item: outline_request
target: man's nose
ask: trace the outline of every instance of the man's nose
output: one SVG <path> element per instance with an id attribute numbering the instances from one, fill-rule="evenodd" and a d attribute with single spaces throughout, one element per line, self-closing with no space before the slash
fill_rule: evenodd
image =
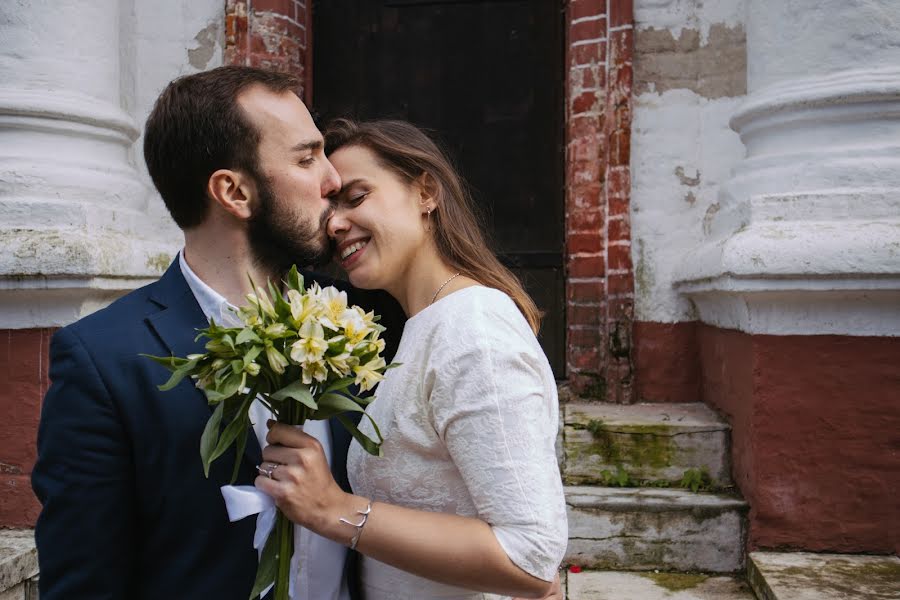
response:
<path id="1" fill-rule="evenodd" d="M 341 187 L 341 180 L 338 173 L 330 161 L 326 157 L 325 160 L 326 170 L 322 184 L 322 197 L 329 197 L 338 192 Z"/>

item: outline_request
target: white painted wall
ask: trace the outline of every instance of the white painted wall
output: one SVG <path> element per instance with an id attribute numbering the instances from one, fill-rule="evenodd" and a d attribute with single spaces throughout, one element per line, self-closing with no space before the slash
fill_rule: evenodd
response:
<path id="1" fill-rule="evenodd" d="M 175 76 L 221 64 L 225 2 L 205 0 L 23 0 L 0 4 L 0 161 L 0 329 L 62 326 L 104 305 L 121 294 L 158 277 L 181 244 L 181 234 L 168 217 L 147 176 L 142 158 L 140 130 L 159 91 Z"/>
<path id="2" fill-rule="evenodd" d="M 673 288 L 676 269 L 688 251 L 702 242 L 710 214 L 717 211 L 717 191 L 744 155 L 744 148 L 737 134 L 728 127 L 729 120 L 744 97 L 705 98 L 690 89 L 671 89 L 660 93 L 650 91 L 635 95 L 631 145 L 633 258 L 635 269 L 635 318 L 641 321 L 676 322 L 696 319 L 696 313 L 691 301 Z M 699 30 L 701 45 L 708 44 L 710 30 L 715 24 L 735 29 L 743 26 L 743 0 L 719 0 L 712 2 L 697 0 L 635 0 L 636 30 L 667 30 L 678 39 L 686 29 Z"/>
<path id="3" fill-rule="evenodd" d="M 743 27 L 746 32 L 747 96 L 737 97 L 698 93 L 692 83 L 635 89 L 632 143 L 632 225 L 636 288 L 636 318 L 641 321 L 676 322 L 697 319 L 715 326 L 762 334 L 831 334 L 877 336 L 900 336 L 900 3 L 875 0 L 635 0 L 636 30 L 640 32 L 669 31 L 675 38 L 699 31 L 701 49 L 724 27 Z M 676 64 L 679 58 L 660 58 L 659 68 Z M 636 66 L 641 59 L 641 44 L 637 44 Z"/>
<path id="4" fill-rule="evenodd" d="M 676 270 L 677 289 L 694 301 L 703 322 L 753 333 L 778 334 L 834 334 L 872 336 L 900 336 L 900 26 L 900 3 L 870 0 L 748 0 L 747 43 L 749 96 L 730 120 L 748 151 L 718 195 L 720 210 L 712 217 L 704 243 L 690 251 Z"/>

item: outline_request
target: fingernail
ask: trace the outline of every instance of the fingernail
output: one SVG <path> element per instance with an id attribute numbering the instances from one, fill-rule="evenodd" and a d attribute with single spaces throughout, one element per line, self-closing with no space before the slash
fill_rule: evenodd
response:
<path id="1" fill-rule="evenodd" d="M 267 422 L 267 428 L 270 429 L 273 427 L 276 422 L 276 421 L 272 419 L 268 419 Z"/>

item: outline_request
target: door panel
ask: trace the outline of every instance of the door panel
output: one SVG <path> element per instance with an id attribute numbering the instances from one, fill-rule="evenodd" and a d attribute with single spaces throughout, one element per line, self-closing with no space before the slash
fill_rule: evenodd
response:
<path id="1" fill-rule="evenodd" d="M 321 0 L 313 4 L 314 72 L 314 108 L 324 120 L 342 115 L 363 119 L 391 117 L 405 119 L 431 131 L 448 151 L 472 189 L 498 254 L 523 280 L 546 317 L 539 337 L 557 376 L 562 377 L 565 336 L 563 261 L 564 236 L 563 147 L 563 52 L 561 7 L 552 0 L 436 1 Z"/>

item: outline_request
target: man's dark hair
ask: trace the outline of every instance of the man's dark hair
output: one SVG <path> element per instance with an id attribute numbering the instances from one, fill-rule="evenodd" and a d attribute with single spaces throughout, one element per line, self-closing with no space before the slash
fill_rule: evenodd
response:
<path id="1" fill-rule="evenodd" d="M 300 88 L 300 80 L 292 75 L 243 66 L 226 66 L 181 77 L 171 82 L 157 100 L 147 120 L 144 137 L 144 155 L 149 173 L 175 222 L 184 230 L 202 223 L 207 211 L 207 185 L 210 175 L 218 169 L 242 170 L 256 177 L 260 134 L 237 103 L 237 96 L 252 85 L 261 85 L 274 93 L 295 92 Z"/>

